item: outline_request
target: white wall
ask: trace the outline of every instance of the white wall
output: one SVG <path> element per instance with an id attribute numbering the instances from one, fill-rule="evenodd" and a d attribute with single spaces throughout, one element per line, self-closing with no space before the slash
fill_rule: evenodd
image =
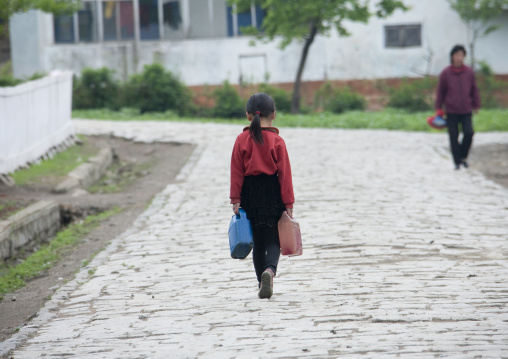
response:
<path id="1" fill-rule="evenodd" d="M 312 45 L 303 76 L 304 81 L 390 78 L 405 76 L 413 77 L 428 72 L 436 76 L 449 62 L 449 51 L 456 43 L 467 44 L 467 31 L 457 14 L 450 8 L 446 0 L 405 0 L 412 10 L 405 12 L 398 11 L 387 19 L 373 19 L 367 24 L 350 23 L 347 27 L 352 33 L 352 37 L 340 37 L 334 32 L 328 37 L 318 36 Z M 278 41 L 249 47 L 250 37 L 142 42 L 117 42 L 100 44 L 54 45 L 44 46 L 39 52 L 40 70 L 67 69 L 78 73 L 85 67 L 95 68 L 105 66 L 116 70 L 118 78 L 126 79 L 129 74 L 141 71 L 145 64 L 160 61 L 170 70 L 178 74 L 187 85 L 219 84 L 227 79 L 237 85 L 241 77 L 256 80 L 265 78 L 263 73 L 256 79 L 256 71 L 269 72 L 271 83 L 293 82 L 303 44 L 295 41 L 284 50 L 277 49 Z M 478 41 L 476 58 L 486 60 L 497 74 L 508 74 L 508 20 L 508 11 L 499 20 L 503 25 L 502 29 Z M 384 25 L 414 24 L 422 24 L 422 46 L 410 48 L 384 48 Z M 424 59 L 430 51 L 434 52 L 430 65 Z M 14 58 L 13 66 L 16 72 L 19 57 Z M 247 71 L 249 63 L 256 67 Z M 53 31 L 51 26 L 47 26 L 47 31 Z M 241 67 L 247 72 L 242 74 Z"/>
<path id="2" fill-rule="evenodd" d="M 54 73 L 49 76 L 38 80 L 32 81 L 13 87 L 0 87 L 0 173 L 7 174 L 28 163 L 37 160 L 51 149 L 66 141 L 75 133 L 71 121 L 71 115 L 72 73 L 66 72 L 64 73 Z"/>
<path id="3" fill-rule="evenodd" d="M 508 74 L 508 10 L 506 10 L 495 23 L 501 26 L 501 29 L 494 32 L 485 38 L 481 39 L 477 42 L 476 55 L 477 60 L 486 60 L 496 73 Z"/>
<path id="4" fill-rule="evenodd" d="M 52 16 L 36 10 L 31 10 L 25 13 L 12 16 L 9 22 L 10 30 L 11 52 L 12 64 L 14 76 L 19 78 L 28 77 L 37 72 L 47 71 L 43 54 L 46 47 L 53 43 L 53 27 Z"/>

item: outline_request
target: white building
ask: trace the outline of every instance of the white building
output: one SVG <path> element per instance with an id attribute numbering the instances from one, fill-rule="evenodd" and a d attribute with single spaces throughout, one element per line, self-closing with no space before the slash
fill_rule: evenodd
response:
<path id="1" fill-rule="evenodd" d="M 105 66 L 115 70 L 119 78 L 125 79 L 131 74 L 141 71 L 144 65 L 159 62 L 176 74 L 189 86 L 216 85 L 227 79 L 235 85 L 243 81 L 254 83 L 263 81 L 268 74 L 270 83 L 293 83 L 303 43 L 294 42 L 284 50 L 277 49 L 278 41 L 250 46 L 252 38 L 241 35 L 240 27 L 248 25 L 260 26 L 264 12 L 254 5 L 248 13 L 234 14 L 223 0 L 82 0 L 83 10 L 74 15 L 55 18 L 51 15 L 36 11 L 14 15 L 10 21 L 11 52 L 14 75 L 18 77 L 28 76 L 36 72 L 49 72 L 55 69 L 71 70 L 78 74 L 85 67 L 99 68 Z M 467 28 L 445 0 L 404 0 L 411 9 L 406 12 L 398 11 L 386 19 L 372 18 L 368 24 L 351 23 L 347 26 L 353 36 L 340 38 L 335 32 L 328 37 L 319 35 L 311 46 L 302 81 L 370 79 L 413 77 L 423 74 L 438 74 L 449 62 L 449 51 L 456 43 L 467 45 Z M 502 27 L 477 42 L 476 59 L 487 61 L 496 74 L 508 74 L 508 9 L 496 20 Z"/>

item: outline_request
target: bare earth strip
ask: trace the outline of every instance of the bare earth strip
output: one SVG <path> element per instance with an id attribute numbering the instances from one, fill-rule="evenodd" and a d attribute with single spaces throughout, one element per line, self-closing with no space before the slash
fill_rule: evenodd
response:
<path id="1" fill-rule="evenodd" d="M 40 357 L 115 358 L 253 358 L 417 357 L 490 358 L 508 357 L 508 191 L 474 171 L 452 171 L 445 134 L 433 134 L 359 130 L 281 129 L 292 161 L 296 201 L 295 214 L 300 221 L 304 243 L 303 257 L 281 259 L 272 300 L 258 300 L 251 259 L 241 261 L 230 259 L 226 229 L 232 213 L 228 203 L 230 150 L 242 126 L 174 123 L 120 123 L 79 120 L 75 122 L 79 134 L 110 134 L 146 141 L 160 140 L 197 143 L 197 148 L 173 184 L 168 185 L 126 232 L 119 236 L 69 283 L 61 288 L 30 325 L 2 345 L 6 348 L 24 335 L 33 337 L 12 354 L 16 359 Z M 475 145 L 508 143 L 508 133 L 484 133 L 475 135 Z M 90 268 L 97 269 L 93 275 L 87 274 Z"/>

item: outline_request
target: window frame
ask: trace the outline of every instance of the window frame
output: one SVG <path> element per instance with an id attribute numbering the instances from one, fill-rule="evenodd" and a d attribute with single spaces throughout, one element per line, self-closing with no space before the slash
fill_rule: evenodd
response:
<path id="1" fill-rule="evenodd" d="M 384 44 L 386 49 L 396 49 L 416 47 L 422 47 L 422 24 L 418 23 L 411 24 L 389 25 L 384 25 L 384 35 L 385 39 Z M 418 44 L 407 44 L 407 31 L 410 29 L 417 29 L 418 33 Z M 397 44 L 389 42 L 389 38 L 388 33 L 394 30 L 398 30 L 398 40 Z"/>
<path id="2" fill-rule="evenodd" d="M 90 44 L 134 41 L 137 42 L 162 41 L 167 40 L 186 39 L 190 39 L 190 9 L 189 5 L 191 0 L 172 0 L 178 1 L 179 5 L 180 18 L 179 29 L 182 33 L 181 37 L 172 38 L 166 36 L 164 24 L 164 0 L 156 0 L 157 17 L 158 29 L 152 28 L 152 34 L 158 33 L 158 38 L 142 38 L 140 5 L 141 0 L 82 0 L 83 3 L 91 3 L 95 4 L 95 24 L 96 38 L 91 41 L 80 41 L 78 12 L 69 15 L 73 23 L 72 30 L 72 41 L 57 41 L 57 33 L 55 28 L 53 34 L 53 41 L 55 45 L 75 44 L 82 43 Z M 122 38 L 121 30 L 118 29 L 121 18 L 120 1 L 128 1 L 132 3 L 134 34 L 134 38 Z M 105 39 L 104 4 L 109 1 L 115 2 L 116 27 L 116 39 L 111 38 Z M 237 14 L 227 9 L 232 7 L 226 4 L 226 28 L 225 37 L 231 37 L 242 36 L 239 26 Z M 263 19 L 266 15 L 259 6 L 252 2 L 250 9 L 250 17 L 251 25 L 260 28 Z M 207 0 L 210 30 L 214 29 L 214 11 L 217 11 L 217 7 L 214 7 L 214 0 Z M 58 17 L 54 16 L 53 24 L 56 24 Z M 228 28 L 233 27 L 233 35 Z M 60 34 L 59 38 L 63 38 Z"/>
<path id="3" fill-rule="evenodd" d="M 227 13 L 226 20 L 228 21 L 227 28 L 228 37 L 236 37 L 243 36 L 242 32 L 241 34 L 238 18 L 237 5 L 235 4 L 228 6 L 226 3 L 226 9 Z M 260 29 L 264 16 L 259 16 L 263 11 L 260 6 L 255 4 L 253 1 L 249 9 L 251 22 L 250 26 Z"/>

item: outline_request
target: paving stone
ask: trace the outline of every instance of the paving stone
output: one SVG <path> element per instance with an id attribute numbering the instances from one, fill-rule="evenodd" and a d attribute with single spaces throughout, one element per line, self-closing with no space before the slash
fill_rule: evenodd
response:
<path id="1" fill-rule="evenodd" d="M 328 358 L 345 357 L 390 358 L 394 357 L 489 358 L 508 357 L 508 191 L 473 170 L 455 172 L 447 151 L 447 135 L 388 131 L 304 129 L 281 129 L 292 163 L 296 201 L 295 214 L 301 225 L 304 247 L 302 257 L 281 257 L 273 297 L 269 300 L 257 299 L 257 284 L 250 255 L 245 261 L 230 259 L 227 229 L 232 213 L 229 203 L 229 161 L 234 140 L 243 126 L 168 122 L 116 122 L 76 120 L 77 132 L 90 135 L 111 134 L 142 142 L 173 141 L 197 143 L 197 149 L 174 183 L 161 192 L 127 232 L 112 240 L 111 245 L 78 274 L 76 279 L 60 289 L 42 312 L 57 307 L 54 317 L 35 318 L 30 327 L 35 336 L 14 352 L 14 358 L 75 356 L 81 358 Z M 508 133 L 477 133 L 474 144 L 508 143 Z M 89 268 L 97 268 L 93 277 L 86 274 Z"/>

